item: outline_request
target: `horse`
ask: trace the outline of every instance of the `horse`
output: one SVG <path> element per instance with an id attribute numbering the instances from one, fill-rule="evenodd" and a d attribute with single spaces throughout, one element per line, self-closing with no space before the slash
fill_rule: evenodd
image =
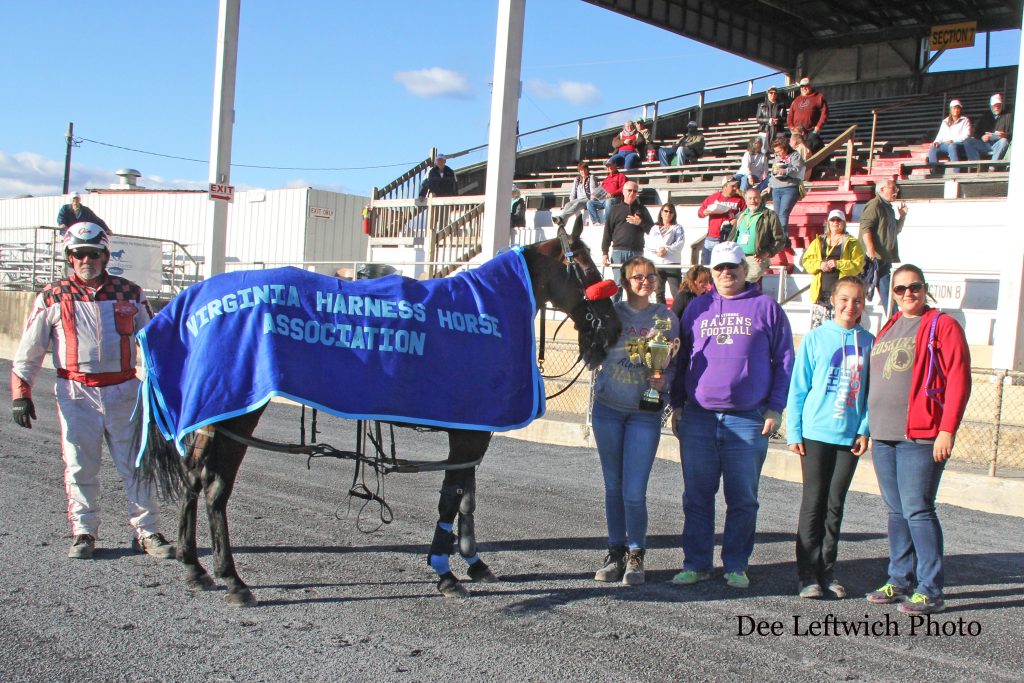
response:
<path id="1" fill-rule="evenodd" d="M 145 444 L 141 447 L 140 474 L 162 493 L 179 499 L 177 559 L 185 565 L 187 587 L 196 590 L 213 590 L 217 585 L 198 560 L 196 542 L 197 505 L 200 492 L 204 493 L 210 530 L 215 575 L 226 584 L 225 601 L 235 607 L 248 607 L 258 602 L 236 569 L 229 539 L 227 505 L 247 446 L 236 437 L 251 437 L 266 405 L 255 410 L 191 432 L 183 438 L 184 458 L 151 422 Z M 548 303 L 569 316 L 577 328 L 580 359 L 590 368 L 598 366 L 621 333 L 621 324 L 608 297 L 615 284 L 602 278 L 585 244 L 580 240 L 581 224 L 569 235 L 560 227 L 557 237 L 525 247 L 522 252 L 530 277 L 534 301 L 539 308 Z M 452 571 L 448 560 L 456 549 L 468 564 L 467 574 L 469 581 L 485 583 L 499 580 L 477 552 L 473 518 L 476 502 L 475 467 L 488 448 L 492 432 L 448 428 L 449 452 L 438 504 L 439 515 L 426 560 L 438 575 L 437 590 L 445 597 L 464 597 L 470 593 Z"/>

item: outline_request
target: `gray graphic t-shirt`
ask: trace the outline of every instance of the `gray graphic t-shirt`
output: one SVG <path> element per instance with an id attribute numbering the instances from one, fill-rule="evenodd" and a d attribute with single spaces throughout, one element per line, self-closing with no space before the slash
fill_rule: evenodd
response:
<path id="1" fill-rule="evenodd" d="M 868 397 L 869 425 L 872 438 L 883 441 L 906 441 L 907 415 L 915 350 L 915 339 L 921 323 L 921 317 L 908 318 L 902 315 L 886 333 L 884 337 L 876 341 L 871 353 Z"/>

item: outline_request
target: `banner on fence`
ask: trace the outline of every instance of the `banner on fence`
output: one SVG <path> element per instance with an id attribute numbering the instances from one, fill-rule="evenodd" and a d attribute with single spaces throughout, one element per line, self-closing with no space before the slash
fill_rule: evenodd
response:
<path id="1" fill-rule="evenodd" d="M 110 258 L 107 269 L 110 274 L 129 279 L 148 291 L 158 291 L 162 286 L 162 249 L 159 242 L 123 237 L 113 236 L 110 240 Z"/>

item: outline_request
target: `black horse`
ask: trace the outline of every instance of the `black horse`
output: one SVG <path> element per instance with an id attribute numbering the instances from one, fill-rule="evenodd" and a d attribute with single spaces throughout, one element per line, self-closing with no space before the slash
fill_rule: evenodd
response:
<path id="1" fill-rule="evenodd" d="M 236 570 L 230 545 L 226 507 L 247 446 L 224 432 L 248 438 L 254 432 L 262 413 L 260 409 L 193 432 L 184 439 L 185 457 L 180 457 L 174 446 L 151 424 L 141 464 L 141 475 L 160 486 L 162 492 L 179 496 L 179 516 L 177 557 L 187 566 L 186 584 L 195 589 L 212 589 L 217 585 L 198 560 L 196 541 L 197 504 L 200 491 L 205 495 L 214 561 L 214 574 L 226 582 L 226 602 L 239 607 L 257 604 L 255 598 Z M 548 302 L 571 317 L 578 329 L 580 358 L 590 367 L 597 367 L 619 335 L 622 327 L 606 294 L 609 282 L 603 281 L 577 229 L 570 235 L 560 228 L 558 237 L 526 247 L 523 253 L 531 278 L 534 298 L 539 307 Z M 438 590 L 445 596 L 465 596 L 468 592 L 449 568 L 448 560 L 456 547 L 469 564 L 467 574 L 471 581 L 486 582 L 498 580 L 477 553 L 472 520 L 476 502 L 475 466 L 446 470 L 438 504 L 439 516 L 427 560 L 439 575 Z M 472 463 L 483 457 L 492 436 L 490 432 L 446 428 L 449 438 L 448 465 Z M 458 533 L 453 529 L 457 515 L 459 519 Z"/>

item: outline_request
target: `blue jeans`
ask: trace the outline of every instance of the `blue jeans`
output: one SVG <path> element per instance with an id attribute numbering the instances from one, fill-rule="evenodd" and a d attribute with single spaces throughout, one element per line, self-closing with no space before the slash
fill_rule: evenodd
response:
<path id="1" fill-rule="evenodd" d="M 622 201 L 619 197 L 609 197 L 605 199 L 592 199 L 587 202 L 587 209 L 593 223 L 603 223 L 612 206 Z"/>
<path id="2" fill-rule="evenodd" d="M 794 206 L 799 199 L 799 188 L 795 185 L 782 187 L 774 187 L 770 190 L 775 212 L 778 216 L 781 227 L 784 233 L 788 234 L 788 218 Z"/>
<path id="3" fill-rule="evenodd" d="M 637 251 L 612 248 L 609 255 L 609 259 L 614 267 L 613 271 L 615 283 L 620 287 L 612 299 L 615 301 L 620 301 L 622 296 L 622 270 L 621 266 L 636 256 L 642 255 L 642 251 Z"/>
<path id="4" fill-rule="evenodd" d="M 605 509 L 607 522 L 609 547 L 627 545 L 631 548 L 645 548 L 648 519 L 646 500 L 648 483 L 661 434 L 661 413 L 644 411 L 623 412 L 595 401 L 593 406 L 592 427 L 601 462 L 605 491 Z"/>
<path id="5" fill-rule="evenodd" d="M 690 401 L 684 408 L 679 427 L 684 486 L 683 504 L 684 520 L 682 543 L 684 554 L 683 569 L 708 572 L 713 566 L 715 511 L 715 499 L 721 479 L 724 485 L 726 512 L 721 555 L 725 572 L 745 571 L 753 550 L 758 509 L 758 484 L 768 445 L 768 437 L 762 434 L 764 419 L 761 411 L 715 412 L 706 410 Z"/>
<path id="6" fill-rule="evenodd" d="M 993 136 L 988 142 L 975 138 L 969 138 L 963 143 L 968 154 L 968 158 L 972 158 L 971 153 L 973 150 L 974 158 L 981 160 L 982 155 L 990 155 L 991 160 L 999 160 L 1003 158 L 1010 144 L 1009 140 L 1005 138 L 1000 138 Z"/>
<path id="7" fill-rule="evenodd" d="M 733 176 L 739 183 L 741 193 L 745 193 L 748 188 L 753 187 L 759 191 L 764 190 L 768 185 L 770 178 L 766 178 L 752 186 L 749 180 L 749 176 L 741 174 L 736 174 Z"/>
<path id="8" fill-rule="evenodd" d="M 699 263 L 702 265 L 708 265 L 710 262 L 712 249 L 721 242 L 719 238 L 705 237 L 699 258 Z"/>
<path id="9" fill-rule="evenodd" d="M 978 151 L 973 145 L 961 143 L 940 143 L 939 145 L 931 147 L 928 154 L 928 162 L 932 168 L 932 172 L 937 172 L 938 156 L 941 154 L 946 154 L 951 162 L 957 162 L 963 160 L 965 156 L 967 160 L 976 160 L 980 159 Z M 960 168 L 954 168 L 953 173 L 960 173 L 964 170 Z"/>
<path id="10" fill-rule="evenodd" d="M 620 168 L 631 169 L 635 169 L 640 167 L 641 163 L 640 157 L 638 153 L 633 151 L 621 151 L 613 154 L 609 159 L 616 161 Z"/>
<path id="11" fill-rule="evenodd" d="M 878 289 L 878 295 L 885 312 L 885 317 L 887 320 L 892 309 L 893 303 L 891 288 L 892 263 L 879 262 L 878 266 L 879 270 Z"/>
<path id="12" fill-rule="evenodd" d="M 941 597 L 943 593 L 943 532 L 936 513 L 935 500 L 945 463 L 935 463 L 933 456 L 933 444 L 904 441 L 874 441 L 872 448 L 873 465 L 884 502 L 888 509 L 889 563 L 888 570 L 890 583 L 899 588 L 924 594 L 930 597 Z"/>

